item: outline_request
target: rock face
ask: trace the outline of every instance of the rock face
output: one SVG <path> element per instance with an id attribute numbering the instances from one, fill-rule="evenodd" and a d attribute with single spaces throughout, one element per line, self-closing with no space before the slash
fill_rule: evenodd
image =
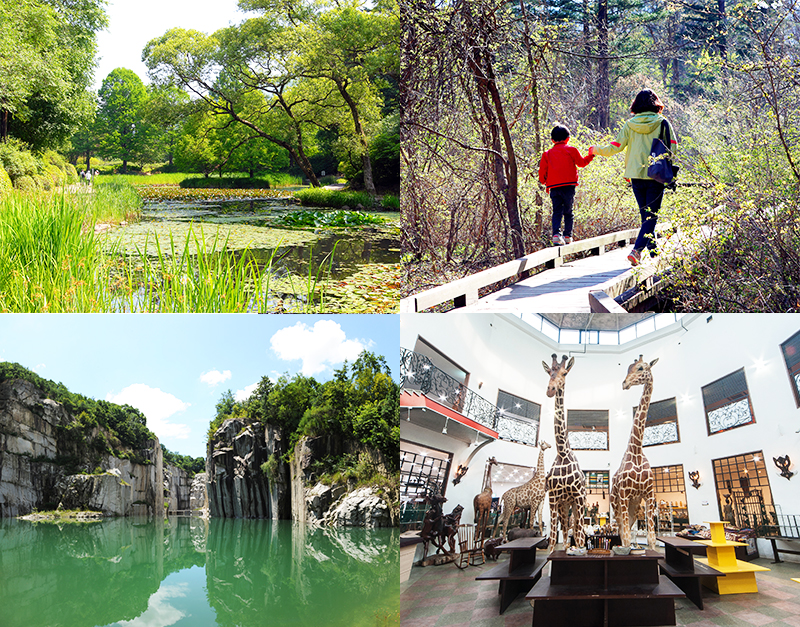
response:
<path id="1" fill-rule="evenodd" d="M 191 478 L 186 471 L 170 464 L 164 466 L 163 476 L 164 496 L 167 503 L 167 509 L 168 513 L 172 513 L 180 511 L 185 511 L 190 509 Z"/>
<path id="2" fill-rule="evenodd" d="M 278 460 L 282 452 L 282 437 L 279 429 L 269 426 L 264 430 L 237 419 L 227 419 L 209 441 L 206 463 L 209 512 L 212 517 L 239 518 L 288 518 L 288 482 L 284 464 Z M 272 457 L 273 471 L 271 476 L 266 475 L 261 467 Z"/>
<path id="3" fill-rule="evenodd" d="M 57 485 L 57 491 L 62 496 L 58 508 L 102 511 L 105 515 L 116 516 L 122 516 L 129 515 L 132 504 L 132 486 L 121 480 L 119 469 L 98 475 L 70 475 L 62 478 Z"/>
<path id="4" fill-rule="evenodd" d="M 129 515 L 160 511 L 164 503 L 163 485 L 164 475 L 161 449 L 157 439 L 151 440 L 136 454 L 146 462 L 141 464 L 109 455 L 100 457 L 100 467 L 105 474 L 67 475 L 61 461 L 65 458 L 78 458 L 78 465 L 89 473 L 94 469 L 79 458 L 80 454 L 73 441 L 64 436 L 64 428 L 75 422 L 62 405 L 44 397 L 41 391 L 29 381 L 19 379 L 0 382 L 0 518 L 28 514 L 34 509 L 53 509 L 58 505 L 88 507 L 112 514 Z M 101 431 L 98 427 L 94 436 Z"/>
<path id="5" fill-rule="evenodd" d="M 193 478 L 190 488 L 190 494 L 189 509 L 194 512 L 199 511 L 202 513 L 208 513 L 208 503 L 206 487 L 207 483 L 207 473 L 197 473 Z"/>
<path id="6" fill-rule="evenodd" d="M 391 508 L 385 499 L 380 496 L 374 488 L 366 487 L 351 490 L 345 485 L 328 486 L 319 482 L 311 469 L 315 459 L 347 453 L 361 458 L 365 456 L 376 466 L 386 471 L 379 454 L 360 444 L 334 437 L 323 436 L 316 438 L 301 438 L 296 446 L 291 469 L 292 518 L 299 522 L 314 525 L 371 527 L 391 526 L 395 524 Z"/>

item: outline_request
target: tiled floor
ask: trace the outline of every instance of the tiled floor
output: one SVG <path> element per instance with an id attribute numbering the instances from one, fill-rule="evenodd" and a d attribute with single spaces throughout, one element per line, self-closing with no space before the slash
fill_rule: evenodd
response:
<path id="1" fill-rule="evenodd" d="M 509 627 L 530 626 L 532 622 L 532 607 L 521 594 L 503 614 L 499 614 L 498 584 L 494 582 L 479 582 L 474 579 L 484 569 L 493 568 L 496 564 L 491 562 L 483 566 L 473 566 L 461 571 L 452 564 L 423 568 L 413 568 L 409 581 L 401 585 L 401 627 Z M 676 600 L 677 625 L 696 627 L 728 626 L 735 627 L 800 627 L 800 584 L 790 578 L 800 576 L 800 564 L 791 563 L 771 564 L 769 559 L 762 558 L 754 562 L 773 570 L 756 574 L 759 594 L 720 595 L 704 588 L 704 611 L 686 599 Z M 550 572 L 546 566 L 544 574 Z"/>

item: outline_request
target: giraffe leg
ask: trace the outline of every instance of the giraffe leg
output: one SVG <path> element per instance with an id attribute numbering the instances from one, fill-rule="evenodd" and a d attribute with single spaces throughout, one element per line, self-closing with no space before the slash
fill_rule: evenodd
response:
<path id="1" fill-rule="evenodd" d="M 634 539 L 633 530 L 635 524 L 637 527 L 637 539 L 638 537 L 638 513 L 641 502 L 641 498 L 638 496 L 630 498 L 628 507 L 629 517 L 629 525 L 631 542 L 638 544 L 638 541 Z"/>
<path id="2" fill-rule="evenodd" d="M 657 515 L 656 502 L 654 491 L 650 491 L 647 496 L 646 505 L 647 538 L 648 548 L 655 550 L 656 546 L 655 517 Z"/>
<path id="3" fill-rule="evenodd" d="M 548 552 L 552 552 L 555 548 L 558 538 L 558 518 L 559 514 L 557 501 L 554 493 L 551 491 L 549 494 L 550 522 L 551 529 L 550 530 L 550 537 L 548 547 Z"/>
<path id="4" fill-rule="evenodd" d="M 569 512 L 569 503 L 563 497 L 562 500 L 559 504 L 559 519 L 562 535 L 564 549 L 568 548 L 570 544 L 569 537 L 569 531 L 571 527 Z"/>
<path id="5" fill-rule="evenodd" d="M 621 540 L 623 546 L 630 546 L 631 544 L 630 517 L 629 510 L 626 503 L 624 503 L 623 495 L 619 494 L 617 497 L 617 505 L 619 513 L 618 520 L 619 532 Z"/>
<path id="6" fill-rule="evenodd" d="M 576 546 L 581 547 L 585 547 L 585 536 L 583 524 L 583 518 L 585 507 L 585 494 L 580 494 L 573 500 L 573 509 L 575 516 L 573 534 L 575 538 Z"/>

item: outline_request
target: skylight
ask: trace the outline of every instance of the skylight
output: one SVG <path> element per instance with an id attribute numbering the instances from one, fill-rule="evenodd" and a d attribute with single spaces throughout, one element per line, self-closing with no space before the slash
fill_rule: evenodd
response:
<path id="1" fill-rule="evenodd" d="M 657 314 L 643 319 L 619 330 L 608 330 L 586 329 L 585 330 L 560 328 L 539 314 L 529 313 L 523 313 L 518 315 L 524 322 L 560 344 L 571 344 L 580 345 L 584 344 L 621 345 L 662 329 L 680 320 L 686 314 L 678 313 L 667 313 Z"/>

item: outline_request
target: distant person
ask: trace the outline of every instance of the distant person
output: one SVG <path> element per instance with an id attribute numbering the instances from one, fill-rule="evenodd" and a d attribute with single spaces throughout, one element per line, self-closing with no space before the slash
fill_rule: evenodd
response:
<path id="1" fill-rule="evenodd" d="M 541 158 L 539 168 L 539 180 L 541 184 L 545 185 L 550 195 L 553 209 L 552 220 L 553 245 L 564 245 L 572 242 L 573 214 L 573 206 L 576 186 L 578 185 L 578 167 L 586 167 L 592 160 L 594 156 L 590 152 L 586 157 L 582 157 L 578 149 L 567 145 L 570 138 L 570 132 L 568 128 L 558 124 L 551 131 L 552 148 L 544 152 Z M 562 216 L 564 224 L 563 235 L 561 228 Z"/>
<path id="2" fill-rule="evenodd" d="M 91 186 L 92 180 L 92 174 L 91 170 L 87 170 L 86 175 L 86 179 L 87 185 Z"/>
<path id="3" fill-rule="evenodd" d="M 626 149 L 624 177 L 630 181 L 640 211 L 642 224 L 633 248 L 627 257 L 632 266 L 640 264 L 642 251 L 647 247 L 652 258 L 656 255 L 655 228 L 664 193 L 665 185 L 648 177 L 647 170 L 653 139 L 658 138 L 661 132 L 662 121 L 666 121 L 671 145 L 667 147 L 674 155 L 677 143 L 671 124 L 661 114 L 665 106 L 651 89 L 644 89 L 637 94 L 631 105 L 630 110 L 634 115 L 624 123 L 615 140 L 606 146 L 590 147 L 590 154 L 609 156 Z"/>

